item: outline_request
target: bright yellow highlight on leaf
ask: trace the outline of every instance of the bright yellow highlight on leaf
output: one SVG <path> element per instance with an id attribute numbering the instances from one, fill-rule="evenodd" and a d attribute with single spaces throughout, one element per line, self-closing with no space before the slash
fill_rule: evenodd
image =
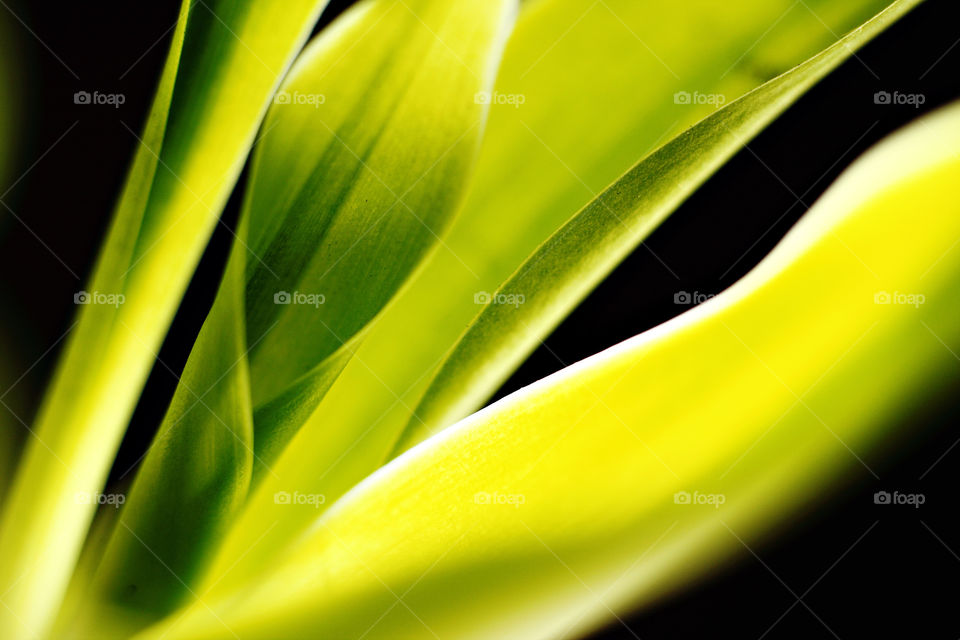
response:
<path id="1" fill-rule="evenodd" d="M 960 346 L 960 247 L 960 104 L 923 118 L 875 147 L 849 168 L 762 263 L 721 296 L 475 412 L 546 335 L 625 257 L 726 161 L 810 88 L 921 1 L 807 0 L 653 2 L 541 0 L 361 0 L 304 47 L 326 0 L 184 0 L 153 106 L 137 152 L 88 290 L 125 295 L 126 304 L 82 306 L 0 516 L 0 638 L 137 638 L 141 640 L 265 640 L 279 638 L 549 638 L 589 632 L 618 613 L 649 605 L 715 570 L 852 467 L 869 468 L 866 455 L 949 382 Z M 93 513 L 113 457 L 188 280 L 248 157 L 250 169 L 234 244 L 218 291 L 163 420 L 119 511 Z M 490 305 L 490 296 L 523 296 L 523 306 Z"/>
<path id="2" fill-rule="evenodd" d="M 102 488 L 117 448 L 176 308 L 246 159 L 269 101 L 287 68 L 304 43 L 327 0 L 211 0 L 207 2 L 184 0 L 165 65 L 144 132 L 129 131 L 139 144 L 111 225 L 86 291 L 126 296 L 123 306 L 82 305 L 46 396 L 0 517 L 0 545 L 5 556 L 0 568 L 0 591 L 7 606 L 0 608 L 0 638 L 32 637 L 46 632 L 65 589 L 96 506 L 75 497 L 95 495 Z"/>
<path id="3" fill-rule="evenodd" d="M 579 197 L 566 202 L 571 210 L 546 208 L 557 219 L 543 236 L 502 232 L 522 225 L 534 213 L 498 207 L 471 209 L 472 190 L 449 236 L 412 280 L 369 326 L 360 348 L 350 345 L 351 359 L 259 486 L 255 487 L 225 540 L 206 583 L 222 586 L 225 571 L 234 577 L 275 556 L 278 550 L 301 536 L 317 514 L 276 504 L 275 494 L 294 491 L 325 496 L 323 509 L 424 432 L 444 427 L 479 407 L 531 348 L 621 259 L 721 164 L 813 84 L 917 3 L 897 2 L 826 50 L 719 110 L 639 163 L 572 219 Z M 513 282 L 511 271 L 525 268 L 531 262 L 542 268 L 522 288 L 509 290 L 529 298 L 515 315 L 508 306 L 488 308 L 489 315 L 507 317 L 505 322 L 460 335 L 482 307 L 474 301 L 478 286 L 494 291 Z M 458 372 L 469 381 L 446 388 L 454 398 L 438 416 L 419 410 L 435 374 L 445 383 L 444 359 L 459 356 L 461 340 L 481 355 Z M 511 51 L 527 57 L 531 48 L 549 38 L 523 25 L 533 17 L 521 14 L 517 30 L 508 43 L 501 76 L 511 68 Z M 544 80 L 533 85 L 531 94 L 559 107 L 572 94 L 555 92 Z M 456 260 L 481 255 L 498 267 L 481 277 Z M 596 117 L 605 123 L 608 114 L 628 128 L 631 114 L 592 104 Z M 498 108 L 520 113 L 498 117 L 525 119 L 523 110 L 503 105 L 491 108 L 491 136 L 496 131 Z M 483 179 L 485 157 L 492 147 L 482 147 L 475 182 Z M 535 186 L 507 181 L 502 188 L 524 193 Z M 464 224 L 485 229 L 483 234 L 458 235 Z M 498 155 L 493 164 L 533 161 L 522 155 L 512 161 Z M 599 35 L 609 22 L 604 19 L 594 26 Z M 580 55 L 574 51 L 563 51 L 560 60 Z M 528 135 L 521 122 L 507 121 Z M 576 137 L 575 129 L 555 133 Z M 565 1 L 553 9 L 571 8 Z M 580 14 L 572 11 L 567 25 Z M 586 203 L 590 193 L 580 193 Z"/>
<path id="4" fill-rule="evenodd" d="M 954 105 L 899 132 L 857 161 L 760 265 L 725 293 L 664 324 L 511 395 L 419 445 L 368 478 L 323 515 L 274 570 L 224 597 L 197 602 L 188 614 L 139 637 L 143 639 L 170 638 L 411 637 L 433 633 L 442 638 L 503 637 L 546 638 L 589 629 L 629 605 L 644 605 L 707 571 L 805 501 L 846 466 L 866 464 L 860 455 L 946 384 L 959 344 L 960 252 L 952 246 L 960 233 L 960 105 Z"/>

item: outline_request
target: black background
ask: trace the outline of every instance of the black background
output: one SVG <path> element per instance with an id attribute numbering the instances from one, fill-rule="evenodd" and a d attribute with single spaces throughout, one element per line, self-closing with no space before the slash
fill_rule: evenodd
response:
<path id="1" fill-rule="evenodd" d="M 673 302 L 675 291 L 718 293 L 755 266 L 850 161 L 883 136 L 929 110 L 960 96 L 960 13 L 955 0 L 929 0 L 816 87 L 723 168 L 616 270 L 561 326 L 500 391 L 499 396 L 664 321 L 684 310 Z M 804 514 L 795 515 L 775 539 L 743 552 L 739 562 L 679 596 L 608 626 L 597 638 L 959 638 L 960 529 L 955 516 L 958 459 L 957 403 L 948 401 L 910 425 L 913 436 L 866 460 L 881 476 L 879 483 L 857 464 L 847 483 Z M 180 5 L 177 0 L 145 2 L 9 3 L 25 26 L 10 18 L 20 54 L 20 90 L 9 98 L 24 105 L 16 177 L 28 169 L 54 142 L 60 139 L 4 199 L 33 232 L 1 208 L 0 273 L 7 274 L 0 285 L 0 323 L 15 338 L 18 362 L 34 362 L 69 326 L 75 310 L 71 297 L 88 277 L 136 141 L 120 120 L 136 131 L 142 126 Z M 159 356 L 174 372 L 181 369 L 217 286 L 239 208 L 236 193 L 218 227 Z M 177 382 L 163 366 L 155 367 L 113 472 L 130 467 L 147 446 Z M 124 93 L 127 102 L 118 110 L 77 108 L 72 93 L 93 88 Z M 928 502 L 919 509 L 874 506 L 872 492 L 882 489 L 925 493 Z M 872 95 L 881 90 L 925 94 L 923 107 L 874 105 Z M 56 358 L 46 356 L 20 382 L 27 388 L 40 391 Z M 333 2 L 322 23 L 350 2 Z"/>

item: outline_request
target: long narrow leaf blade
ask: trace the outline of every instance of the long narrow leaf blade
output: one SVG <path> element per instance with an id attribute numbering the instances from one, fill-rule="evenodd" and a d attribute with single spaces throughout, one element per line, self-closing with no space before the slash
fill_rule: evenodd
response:
<path id="1" fill-rule="evenodd" d="M 955 352 L 960 348 L 960 253 L 953 244 L 960 231 L 960 105 L 955 105 L 894 135 L 855 163 L 758 267 L 726 292 L 675 319 L 519 391 L 408 451 L 343 497 L 269 575 L 237 588 L 232 597 L 196 604 L 179 619 L 139 637 L 201 640 L 318 637 L 563 637 L 589 629 L 629 606 L 643 606 L 702 575 L 808 500 L 845 468 L 868 474 L 867 450 L 958 378 Z"/>
<path id="2" fill-rule="evenodd" d="M 286 528 L 274 527 L 268 536 L 298 536 L 312 521 L 306 510 L 294 516 L 274 503 L 276 494 L 286 492 L 325 496 L 324 508 L 387 460 L 444 356 L 477 310 L 473 293 L 447 280 L 463 267 L 435 270 L 438 259 L 445 264 L 456 256 L 439 250 L 414 282 L 371 327 L 370 334 L 287 451 L 274 466 L 276 477 L 271 474 L 251 496 L 245 515 L 232 534 L 232 553 L 239 554 L 253 544 L 282 514 Z M 735 130 L 729 135 L 717 135 L 708 123 L 701 126 L 704 162 L 689 167 L 689 177 L 702 181 L 753 134 L 809 86 L 915 3 L 900 1 L 884 15 L 855 32 L 793 74 L 773 81 L 750 108 L 724 106 L 737 116 L 724 123 Z M 612 231 L 606 225 L 590 238 L 600 238 L 601 230 L 611 231 L 605 249 L 615 246 L 621 254 L 638 241 L 654 226 L 643 216 L 644 209 L 625 208 L 611 216 L 637 214 L 641 219 L 632 227 L 616 224 Z M 666 215 L 697 184 L 678 184 L 665 179 L 650 185 L 631 184 L 633 188 L 647 187 L 658 217 Z M 596 279 L 611 263 L 591 252 L 587 239 L 569 255 L 593 256 L 597 260 L 587 265 L 575 262 L 576 272 Z M 483 238 L 473 252 L 489 250 L 495 263 L 508 254 L 498 252 L 502 246 Z M 471 395 L 464 392 L 467 402 L 482 401 L 485 387 L 477 386 Z M 565 290 L 564 305 L 587 290 Z M 512 353 L 497 369 L 498 373 L 518 362 Z M 633 208 L 638 194 L 627 194 L 620 205 Z M 478 224 L 495 213 L 482 210 L 472 224 Z M 495 233 L 506 235 L 506 225 L 490 224 Z M 422 288 L 429 273 L 432 285 Z M 513 218 L 522 219 L 522 213 L 513 212 Z M 646 176 L 640 168 L 634 177 Z M 298 523 L 288 523 L 292 517 L 300 518 Z M 519 255 L 513 269 L 523 262 Z M 449 291 L 441 281 L 452 285 Z M 457 235 L 455 226 L 450 241 Z"/>
<path id="3" fill-rule="evenodd" d="M 896 3 L 863 26 L 817 56 L 716 112 L 645 158 L 553 234 L 495 293 L 470 325 L 431 382 L 398 448 L 408 447 L 475 410 L 589 292 L 690 194 L 745 144 L 822 77 L 918 3 L 909 1 Z M 523 300 L 523 304 L 502 304 L 510 300 Z"/>
<path id="4" fill-rule="evenodd" d="M 275 475 L 270 464 L 309 413 L 362 337 L 365 326 L 379 313 L 435 244 L 458 208 L 476 155 L 488 106 L 474 100 L 476 93 L 490 88 L 515 9 L 513 0 L 490 2 L 423 0 L 402 2 L 381 0 L 364 2 L 341 17 L 310 46 L 294 66 L 263 126 L 271 133 L 257 149 L 244 210 L 242 228 L 217 299 L 189 359 L 180 387 L 127 501 L 126 508 L 101 565 L 95 591 L 124 608 L 162 614 L 190 596 L 253 481 Z M 279 550 L 266 538 L 240 557 L 249 565 Z M 230 559 L 231 577 L 241 575 L 247 566 Z M 93 624 L 104 617 L 94 609 L 87 616 Z M 286 524 L 279 519 L 273 530 L 284 531 Z"/>
<path id="5" fill-rule="evenodd" d="M 123 432 L 181 296 L 247 156 L 266 106 L 283 74 L 309 34 L 326 0 L 218 0 L 206 2 L 184 1 L 159 87 L 143 134 L 138 136 L 139 145 L 107 238 L 85 292 L 78 292 L 76 300 L 95 302 L 82 306 L 41 409 L 0 521 L 0 545 L 7 557 L 0 569 L 0 587 L 6 606 L 0 609 L 0 637 L 34 637 L 47 628 L 65 588 L 96 505 L 88 499 L 100 491 Z M 95 304 L 105 298 L 115 304 Z"/>
<path id="6" fill-rule="evenodd" d="M 445 242 L 448 250 L 437 252 L 402 295 L 371 328 L 370 335 L 330 391 L 314 421 L 319 430 L 324 423 L 340 423 L 345 435 L 333 448 L 354 445 L 349 456 L 337 460 L 335 474 L 364 475 L 384 460 L 412 415 L 438 366 L 478 311 L 478 303 L 491 294 L 562 224 L 651 150 L 713 111 L 721 98 L 727 102 L 809 58 L 887 6 L 889 0 L 860 0 L 840 3 L 749 0 L 658 3 L 617 0 L 585 5 L 577 0 L 542 0 L 526 3 L 507 49 L 494 93 L 491 118 L 475 181 L 464 207 Z M 704 36 L 677 38 L 678 33 Z"/>

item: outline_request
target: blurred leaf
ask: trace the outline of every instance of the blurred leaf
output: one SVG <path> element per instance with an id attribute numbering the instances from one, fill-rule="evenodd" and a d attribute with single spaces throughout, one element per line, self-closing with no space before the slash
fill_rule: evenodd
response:
<path id="1" fill-rule="evenodd" d="M 121 305 L 91 304 L 82 307 L 41 410 L 0 522 L 0 543 L 6 558 L 0 570 L 0 587 L 6 606 L 0 610 L 0 637 L 33 637 L 44 632 L 63 593 L 94 510 L 89 498 L 101 489 L 120 439 L 180 298 L 252 145 L 258 125 L 279 80 L 309 34 L 326 0 L 184 0 L 162 77 L 107 238 L 87 288 L 90 293 L 125 297 Z"/>
<path id="2" fill-rule="evenodd" d="M 12 344 L 7 333 L 9 327 L 6 318 L 0 318 L 0 345 L 3 355 L 0 359 L 0 505 L 4 504 L 7 489 L 14 473 L 19 455 L 25 439 L 26 430 L 19 421 L 20 416 L 28 415 L 30 393 L 27 382 L 23 380 L 23 370 L 27 369 L 28 365 L 24 365 L 22 370 L 17 367 L 23 360 L 16 345 Z"/>
<path id="3" fill-rule="evenodd" d="M 26 431 L 18 421 L 18 416 L 26 414 L 27 398 L 26 385 L 18 378 L 29 365 L 22 362 L 21 355 L 12 342 L 11 323 L 6 314 L 0 314 L 0 408 L 0 507 L 4 504 L 6 491 L 13 475 Z M 17 89 L 19 79 L 18 70 L 10 63 L 18 59 L 20 43 L 10 24 L 9 14 L 3 10 L 0 14 L 0 93 L 4 98 L 0 103 L 0 201 L 6 202 L 12 179 L 11 168 L 14 164 L 18 147 L 18 126 L 21 96 Z M 0 205 L 0 237 L 5 233 L 10 217 L 4 206 Z M 2 299 L 3 307 L 12 307 L 9 300 Z"/>
<path id="4" fill-rule="evenodd" d="M 851 166 L 760 266 L 727 291 L 675 319 L 506 397 L 400 456 L 345 495 L 271 571 L 221 599 L 205 599 L 177 618 L 138 637 L 202 640 L 229 638 L 562 637 L 587 631 L 629 607 L 644 606 L 710 571 L 813 496 L 843 468 L 871 474 L 862 455 L 894 427 L 958 379 L 955 353 L 960 347 L 960 253 L 953 244 L 960 231 L 960 105 L 955 105 L 894 135 Z"/>
<path id="5" fill-rule="evenodd" d="M 593 5 L 600 18 L 595 24 L 582 21 L 565 38 L 560 35 L 584 11 L 548 1 L 528 6 L 507 49 L 498 87 L 506 95 L 525 94 L 527 102 L 522 108 L 493 104 L 489 131 L 468 201 L 444 246 L 436 252 L 417 277 L 370 327 L 370 333 L 313 415 L 256 491 L 230 534 L 214 573 L 230 569 L 232 574 L 255 563 L 309 527 L 315 516 L 308 509 L 294 510 L 274 502 L 277 493 L 323 494 L 328 505 L 387 460 L 440 363 L 479 308 L 474 294 L 497 288 L 574 210 L 574 205 L 589 198 L 575 177 L 557 178 L 554 157 L 542 158 L 542 148 L 526 129 L 526 105 L 537 105 L 537 131 L 551 131 L 551 139 L 566 139 L 566 153 L 582 147 L 585 158 L 603 158 L 596 144 L 622 160 L 626 152 L 638 157 L 642 148 L 628 144 L 642 127 L 638 118 L 690 106 L 673 104 L 669 88 L 678 85 L 656 59 L 643 64 L 651 54 L 626 30 L 631 47 L 584 49 L 581 37 L 600 44 L 619 37 L 624 26 L 601 5 Z M 577 277 L 591 278 L 563 289 L 562 304 L 568 309 L 663 217 L 740 146 L 815 81 L 915 2 L 899 2 L 886 16 L 857 31 L 798 72 L 781 79 L 747 104 L 734 107 L 724 125 L 735 129 L 726 135 L 702 124 L 697 139 L 705 148 L 690 147 L 691 133 L 633 173 L 633 181 L 649 176 L 667 154 L 682 149 L 696 153 L 672 178 L 684 173 L 695 182 L 676 184 L 666 178 L 645 192 L 657 221 L 642 217 L 630 227 L 614 222 L 619 229 L 597 229 L 611 234 L 602 249 L 620 252 L 608 257 L 590 253 L 572 267 Z M 729 59 L 741 55 L 744 37 L 728 5 L 696 5 L 708 13 L 720 12 L 731 25 L 730 40 L 684 38 L 671 49 L 693 69 L 696 59 L 716 65 L 717 46 Z M 545 74 L 529 87 L 503 79 L 520 77 L 558 39 L 556 46 L 534 67 Z M 604 90 L 593 82 L 597 74 L 582 67 L 618 69 L 624 75 L 617 81 L 603 73 L 603 81 L 617 88 Z M 571 196 L 554 202 L 543 185 L 560 187 L 572 180 Z M 749 11 L 760 5 L 748 2 L 736 5 L 733 14 L 755 25 Z M 603 164 L 596 176 L 620 174 L 619 161 Z M 677 4 L 677 25 L 685 18 L 705 29 L 702 22 Z M 525 178 L 529 166 L 551 165 L 539 179 Z M 480 205 L 498 188 L 516 197 Z M 505 358 L 495 373 L 507 372 L 525 352 Z M 483 400 L 485 385 L 464 396 L 471 404 Z M 503 178 L 503 184 L 484 183 L 484 170 Z M 537 329 L 544 332 L 557 317 L 539 319 Z M 633 17 L 642 15 L 641 8 L 633 4 L 622 7 Z M 464 275 L 464 270 L 480 265 L 483 276 Z M 579 77 L 584 86 L 578 92 L 566 84 Z M 625 209 L 617 215 L 642 214 L 646 209 Z M 593 248 L 585 241 L 570 257 Z M 526 199 L 533 192 L 544 196 L 534 202 Z M 538 219 L 536 232 L 524 226 Z M 578 109 L 566 105 L 576 95 Z M 700 53 L 688 60 L 690 46 Z M 637 73 L 650 74 L 640 85 Z M 636 203 L 626 198 L 620 204 L 631 207 Z M 465 255 L 466 264 L 451 264 Z M 503 110 L 520 113 L 504 117 Z M 611 99 L 621 94 L 622 104 Z"/>
<path id="6" fill-rule="evenodd" d="M 188 595 L 231 515 L 245 498 L 252 479 L 270 472 L 270 461 L 305 418 L 337 374 L 368 323 L 392 297 L 443 232 L 459 205 L 476 153 L 488 107 L 474 100 L 476 92 L 490 88 L 515 9 L 513 0 L 480 3 L 433 0 L 382 0 L 360 3 L 323 32 L 295 64 L 263 126 L 270 133 L 256 151 L 242 226 L 222 288 L 190 357 L 172 405 L 140 471 L 100 569 L 95 591 L 126 607 L 160 615 Z M 95 624 L 105 616 L 95 611 L 87 616 Z"/>
<path id="7" fill-rule="evenodd" d="M 29 365 L 24 363 L 22 356 L 13 339 L 15 326 L 6 313 L 0 313 L 0 396 L 0 508 L 3 504 L 25 439 L 26 432 L 18 417 L 27 414 L 30 392 L 26 388 L 28 384 L 19 378 Z M 0 204 L 0 238 L 5 234 L 11 217 L 6 210 L 6 199 L 9 195 L 13 178 L 11 169 L 15 165 L 19 143 L 21 96 L 18 87 L 20 80 L 18 70 L 12 63 L 20 54 L 21 43 L 10 23 L 9 13 L 3 10 L 0 14 L 0 93 L 4 98 L 0 103 Z M 4 309 L 13 307 L 6 294 L 1 294 L 0 304 Z"/>

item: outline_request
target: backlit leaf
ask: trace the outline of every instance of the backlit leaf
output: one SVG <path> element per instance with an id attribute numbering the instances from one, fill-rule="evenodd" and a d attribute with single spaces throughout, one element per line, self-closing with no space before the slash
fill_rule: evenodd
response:
<path id="1" fill-rule="evenodd" d="M 514 1 L 474 2 L 376 0 L 363 2 L 340 18 L 308 47 L 287 78 L 263 126 L 268 135 L 256 151 L 240 234 L 221 290 L 192 353 L 173 403 L 143 465 L 103 561 L 95 591 L 124 606 L 161 614 L 189 595 L 232 515 L 243 501 L 252 482 L 272 474 L 271 461 L 310 412 L 362 338 L 364 328 L 386 304 L 437 241 L 458 208 L 476 153 L 488 107 L 474 96 L 490 88 L 515 10 Z M 88 616 L 93 624 L 102 617 L 95 611 Z M 272 549 L 266 543 L 248 555 Z"/>
<path id="2" fill-rule="evenodd" d="M 44 631 L 63 594 L 95 507 L 89 498 L 100 492 L 122 435 L 179 301 L 211 232 L 243 166 L 265 109 L 281 77 L 309 34 L 326 0 L 184 0 L 160 83 L 143 134 L 130 133 L 140 142 L 104 245 L 86 289 L 93 303 L 80 306 L 77 326 L 72 331 L 41 409 L 0 520 L 0 544 L 6 557 L 0 568 L 0 587 L 6 607 L 0 608 L 0 637 L 32 637 Z"/>
<path id="3" fill-rule="evenodd" d="M 275 502 L 275 495 L 297 491 L 326 498 L 320 511 L 388 459 L 444 357 L 480 307 L 475 301 L 477 279 L 460 277 L 463 267 L 449 264 L 468 248 L 471 256 L 484 256 L 486 266 L 499 265 L 481 281 L 489 282 L 491 273 L 506 278 L 526 257 L 516 254 L 525 243 L 536 249 L 536 235 L 514 234 L 516 226 L 541 209 L 526 211 L 500 207 L 471 210 L 470 197 L 447 245 L 436 252 L 419 276 L 370 328 L 370 334 L 288 449 L 259 488 L 251 494 L 250 503 L 231 532 L 215 571 L 236 571 L 269 555 L 280 542 L 261 546 L 243 555 L 262 535 L 264 541 L 288 541 L 309 527 L 315 516 L 309 509 L 292 510 Z M 666 215 L 752 136 L 816 81 L 916 2 L 897 2 L 893 8 L 793 72 L 779 78 L 736 105 L 731 104 L 640 165 L 599 202 L 619 208 L 612 214 L 596 205 L 574 225 L 580 232 L 585 225 L 594 234 L 574 239 L 546 263 L 560 272 L 537 273 L 537 284 L 546 291 L 524 311 L 523 322 L 536 326 L 533 331 L 514 321 L 489 358 L 479 358 L 484 367 L 466 384 L 450 385 L 451 398 L 429 424 L 434 427 L 449 425 L 448 415 L 458 419 L 481 403 L 500 377 L 517 364 L 527 351 L 498 348 L 520 337 L 527 343 L 547 330 Z M 534 31 L 519 31 L 507 49 L 503 73 L 510 76 L 511 50 L 526 51 L 525 37 L 541 41 Z M 460 223 L 485 228 L 484 234 L 457 236 Z M 554 210 L 544 201 L 545 211 L 551 211 L 558 226 L 573 211 Z M 600 103 L 593 112 L 600 128 L 608 125 Z M 563 96 L 548 89 L 544 79 L 543 95 L 553 104 Z M 526 190 L 526 183 L 507 182 L 502 187 L 509 192 Z M 496 340 L 481 328 L 469 337 Z M 678 163 L 668 175 L 661 171 L 670 159 Z M 551 75 L 569 79 L 565 71 L 554 68 Z M 510 317 L 513 307 L 498 310 Z M 517 166 L 532 160 L 520 156 Z M 477 178 L 482 179 L 483 154 Z M 604 241 L 596 250 L 591 241 Z M 548 7 L 549 1 L 529 9 Z M 497 292 L 498 283 L 486 289 Z M 419 436 L 415 430 L 406 442 Z M 584 55 L 579 49 L 568 56 Z M 422 426 L 415 416 L 411 424 Z"/>
<path id="4" fill-rule="evenodd" d="M 546 638 L 585 632 L 629 607 L 644 606 L 711 570 L 810 499 L 844 468 L 870 473 L 865 454 L 914 411 L 958 380 L 960 253 L 953 244 L 960 233 L 960 105 L 954 105 L 891 136 L 848 169 L 765 260 L 732 288 L 677 318 L 510 395 L 401 455 L 337 501 L 268 576 L 238 587 L 231 597 L 202 600 L 171 624 L 148 631 L 139 640 L 176 639 L 339 637 Z"/>

